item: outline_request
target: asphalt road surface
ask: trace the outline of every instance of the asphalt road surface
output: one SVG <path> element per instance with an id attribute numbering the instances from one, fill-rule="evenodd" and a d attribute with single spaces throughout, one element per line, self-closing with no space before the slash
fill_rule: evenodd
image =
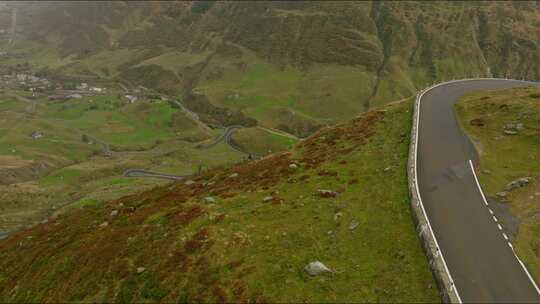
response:
<path id="1" fill-rule="evenodd" d="M 418 183 L 421 197 L 433 230 L 462 301 L 467 302 L 503 302 L 507 303 L 540 302 L 539 292 L 518 260 L 508 242 L 503 236 L 504 228 L 498 226 L 485 203 L 481 193 L 476 183 L 469 160 L 478 165 L 478 155 L 472 143 L 459 127 L 454 114 L 454 103 L 463 95 L 474 91 L 498 89 L 533 85 L 533 83 L 509 80 L 494 80 L 476 80 L 450 83 L 434 88 L 422 96 L 420 109 L 418 153 L 417 157 Z"/>

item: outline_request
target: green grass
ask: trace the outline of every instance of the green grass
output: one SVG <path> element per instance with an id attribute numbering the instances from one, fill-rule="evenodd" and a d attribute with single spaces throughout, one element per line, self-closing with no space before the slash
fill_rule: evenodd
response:
<path id="1" fill-rule="evenodd" d="M 422 251 L 410 212 L 406 172 L 412 104 L 410 99 L 376 113 L 369 113 L 351 122 L 322 130 L 320 134 L 300 143 L 289 153 L 278 154 L 257 162 L 213 169 L 194 179 L 195 184 L 175 183 L 82 210 L 77 209 L 60 216 L 56 222 L 36 226 L 0 244 L 0 301 L 64 301 L 68 299 L 87 301 L 241 302 L 245 301 L 274 302 L 433 302 L 440 301 L 427 261 Z M 311 277 L 303 271 L 305 264 L 318 259 L 334 270 L 333 274 Z M 337 190 L 341 193 L 335 198 L 319 198 L 317 189 Z M 202 203 L 206 196 L 215 197 L 216 204 Z M 270 194 L 276 199 L 266 204 L 261 200 Z M 355 230 L 348 229 L 352 220 L 360 224 Z M 25 245 L 14 250 L 12 246 L 22 241 Z M 118 210 L 119 214 L 112 219 L 110 210 Z M 145 272 L 137 274 L 137 267 L 145 267 Z M 299 164 L 297 169 L 290 169 L 289 163 Z M 97 227 L 105 221 L 109 223 L 107 227 Z M 338 211 L 343 215 L 335 221 Z M 237 171 L 238 177 L 229 177 Z M 95 203 L 83 201 L 81 205 Z M 58 267 L 62 272 L 50 270 Z"/>
<path id="2" fill-rule="evenodd" d="M 285 150 L 291 149 L 297 140 L 286 137 L 281 135 L 273 134 L 263 130 L 255 128 L 250 128 L 246 129 L 241 129 L 235 132 L 232 137 L 234 141 L 248 152 L 257 155 L 265 155 Z"/>
<path id="3" fill-rule="evenodd" d="M 176 131 L 170 127 L 173 115 L 177 110 L 162 102 L 142 103 L 124 105 L 122 101 L 113 96 L 95 96 L 81 99 L 52 104 L 45 117 L 64 120 L 63 124 L 77 129 L 81 132 L 97 138 L 106 142 L 112 146 L 121 148 L 148 147 L 158 141 L 173 139 Z"/>
<path id="4" fill-rule="evenodd" d="M 78 180 L 81 174 L 80 170 L 67 168 L 65 169 L 61 169 L 56 171 L 52 174 L 44 177 L 38 181 L 43 185 L 63 184 L 65 183 L 70 184 L 74 184 L 78 183 Z"/>
<path id="5" fill-rule="evenodd" d="M 540 178 L 540 102 L 530 96 L 540 93 L 539 88 L 521 88 L 507 90 L 475 93 L 465 97 L 456 105 L 456 111 L 462 126 L 480 151 L 481 169 L 479 173 L 480 182 L 488 197 L 504 190 L 506 184 L 518 178 L 525 177 L 533 177 L 532 183 L 526 187 L 512 191 L 508 198 L 511 211 L 520 221 L 519 233 L 513 242 L 517 252 L 535 278 L 540 278 L 540 224 L 535 216 L 540 210 Z M 503 126 L 508 123 L 519 123 L 523 123 L 525 127 L 515 136 L 503 136 Z M 485 126 L 472 126 L 469 122 L 473 119 L 482 119 Z"/>

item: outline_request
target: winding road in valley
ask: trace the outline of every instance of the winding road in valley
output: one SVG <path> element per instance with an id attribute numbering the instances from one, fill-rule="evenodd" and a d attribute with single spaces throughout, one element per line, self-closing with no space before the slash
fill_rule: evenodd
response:
<path id="1" fill-rule="evenodd" d="M 454 105 L 459 98 L 465 94 L 481 90 L 491 90 L 536 85 L 536 83 L 501 79 L 476 79 L 444 83 L 424 92 L 420 99 L 417 156 L 417 178 L 420 197 L 458 294 L 458 298 L 463 302 L 500 302 L 509 303 L 540 302 L 540 292 L 536 284 L 521 261 L 517 258 L 504 226 L 497 218 L 484 196 L 473 170 L 479 164 L 479 157 L 472 143 L 459 127 L 454 112 Z"/>
<path id="2" fill-rule="evenodd" d="M 193 176 L 193 174 L 187 175 L 178 175 L 168 174 L 152 171 L 141 169 L 129 169 L 124 172 L 123 177 L 144 177 L 159 178 L 173 180 L 181 180 Z M 222 142 L 224 142 L 229 145 L 232 149 L 237 151 L 241 153 L 248 154 L 239 147 L 235 145 L 231 138 L 232 134 L 237 130 L 243 128 L 243 126 L 235 125 L 237 126 L 230 126 L 226 128 L 224 133 L 213 141 L 213 142 L 206 145 L 200 145 L 196 147 L 203 149 L 208 149 L 213 147 L 217 145 Z"/>

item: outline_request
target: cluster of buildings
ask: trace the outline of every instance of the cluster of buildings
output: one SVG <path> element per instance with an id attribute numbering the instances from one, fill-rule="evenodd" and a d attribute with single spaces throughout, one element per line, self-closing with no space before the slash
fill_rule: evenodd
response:
<path id="1" fill-rule="evenodd" d="M 93 93 L 103 93 L 107 90 L 105 88 L 97 87 L 91 87 L 88 85 L 89 84 L 84 82 L 76 86 L 76 89 L 79 91 L 85 91 Z"/>
<path id="2" fill-rule="evenodd" d="M 29 74 L 19 73 L 14 75 L 10 74 L 2 75 L 1 78 L 2 84 L 6 87 L 19 87 L 27 90 L 32 92 L 43 91 L 50 89 L 51 85 L 50 81 L 43 77 L 39 77 Z"/>

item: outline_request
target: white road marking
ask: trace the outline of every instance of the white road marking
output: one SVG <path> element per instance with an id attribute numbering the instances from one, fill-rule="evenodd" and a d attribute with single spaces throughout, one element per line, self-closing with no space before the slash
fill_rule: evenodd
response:
<path id="1" fill-rule="evenodd" d="M 507 237 L 506 233 L 503 233 L 503 238 L 504 236 L 505 240 L 508 240 L 508 235 Z"/>
<path id="2" fill-rule="evenodd" d="M 494 213 L 489 207 L 488 209 L 491 215 L 494 215 Z"/>
<path id="3" fill-rule="evenodd" d="M 514 250 L 513 245 L 509 242 L 508 241 L 507 245 L 511 248 L 514 255 L 517 260 L 526 274 L 530 281 L 532 283 L 538 294 L 540 294 L 540 289 L 526 267 L 516 254 Z M 477 185 L 486 206 L 488 205 L 486 200 L 482 189 L 478 181 L 478 179 L 476 175 L 472 161 L 473 160 L 469 160 L 470 167 L 471 169 Z M 502 230 L 502 225 L 498 224 L 497 223 L 499 230 Z M 507 238 L 503 231 L 503 237 Z M 491 213 L 491 209 L 487 208 L 489 209 Z"/>
<path id="4" fill-rule="evenodd" d="M 496 222 L 498 222 L 498 219 L 494 216 L 492 216 L 493 220 Z"/>

